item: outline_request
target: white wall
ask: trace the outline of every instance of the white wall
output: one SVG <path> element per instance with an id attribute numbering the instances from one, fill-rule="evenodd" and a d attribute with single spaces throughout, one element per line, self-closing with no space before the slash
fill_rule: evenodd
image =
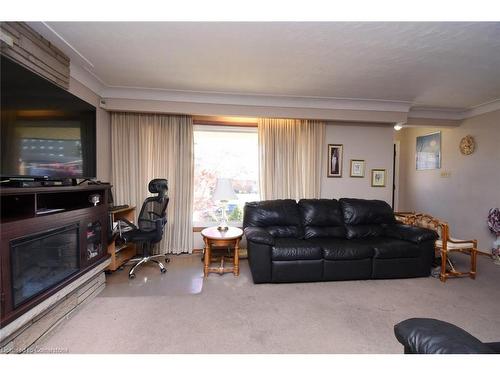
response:
<path id="1" fill-rule="evenodd" d="M 383 200 L 391 204 L 392 198 L 393 131 L 392 126 L 384 125 L 367 125 L 344 123 L 327 123 L 324 150 L 323 176 L 321 187 L 321 198 L 341 198 L 345 197 Z M 327 144 L 343 144 L 343 172 L 341 178 L 327 178 Z M 350 159 L 357 159 L 366 160 L 365 177 L 361 178 L 350 177 Z M 386 187 L 371 187 L 371 169 L 386 169 Z"/>
<path id="2" fill-rule="evenodd" d="M 500 207 L 500 110 L 465 120 L 458 128 L 405 128 L 396 136 L 401 142 L 400 210 L 425 212 L 448 222 L 453 236 L 465 239 L 477 238 L 479 250 L 490 251 L 494 237 L 487 228 L 486 221 L 488 210 L 493 207 Z M 417 171 L 415 165 L 415 148 L 417 136 L 431 133 L 438 130 L 442 131 L 442 168 L 434 170 Z M 476 142 L 476 150 L 472 155 L 464 156 L 459 152 L 459 142 L 465 135 L 472 135 Z M 441 177 L 442 172 L 450 173 L 449 177 Z"/>
<path id="3" fill-rule="evenodd" d="M 93 105 L 96 107 L 96 137 L 97 179 L 103 182 L 107 182 L 111 181 L 111 134 L 110 117 L 109 113 L 99 107 L 99 103 L 100 97 L 87 87 L 71 77 L 69 91 L 73 94 Z"/>

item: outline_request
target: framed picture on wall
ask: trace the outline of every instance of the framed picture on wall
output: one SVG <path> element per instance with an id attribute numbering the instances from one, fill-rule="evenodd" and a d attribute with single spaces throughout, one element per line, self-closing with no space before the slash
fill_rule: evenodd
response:
<path id="1" fill-rule="evenodd" d="M 327 165 L 328 169 L 327 173 L 327 177 L 342 177 L 343 153 L 343 144 L 328 144 L 328 154 Z"/>
<path id="2" fill-rule="evenodd" d="M 386 171 L 385 169 L 372 169 L 371 172 L 371 186 L 374 187 L 385 187 Z"/>
<path id="3" fill-rule="evenodd" d="M 441 169 L 441 132 L 436 132 L 427 135 L 421 136 L 416 137 L 416 169 L 419 170 Z"/>
<path id="4" fill-rule="evenodd" d="M 364 177 L 365 173 L 365 161 L 363 160 L 351 160 L 350 163 L 350 177 Z"/>

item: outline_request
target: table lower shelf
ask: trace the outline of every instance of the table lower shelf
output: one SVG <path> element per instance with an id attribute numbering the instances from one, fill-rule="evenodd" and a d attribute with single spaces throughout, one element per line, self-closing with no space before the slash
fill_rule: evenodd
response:
<path id="1" fill-rule="evenodd" d="M 225 273 L 232 273 L 236 275 L 236 277 L 239 273 L 239 269 L 236 269 L 235 265 L 234 264 L 234 257 L 229 257 L 223 256 L 219 259 L 215 257 L 212 257 L 212 261 L 207 269 L 208 273 L 217 273 L 221 275 Z M 228 258 L 232 261 L 230 266 L 225 266 L 226 258 Z M 215 267 L 214 263 L 219 263 L 219 265 Z"/>

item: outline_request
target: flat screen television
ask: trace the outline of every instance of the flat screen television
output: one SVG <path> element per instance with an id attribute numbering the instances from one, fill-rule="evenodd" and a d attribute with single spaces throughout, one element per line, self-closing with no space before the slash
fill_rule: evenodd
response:
<path id="1" fill-rule="evenodd" d="M 40 179 L 96 178 L 96 108 L 88 103 L 31 71 L 3 56 L 1 56 L 1 83 L 1 115 L 0 174 L 2 178 L 15 178 L 24 177 Z"/>

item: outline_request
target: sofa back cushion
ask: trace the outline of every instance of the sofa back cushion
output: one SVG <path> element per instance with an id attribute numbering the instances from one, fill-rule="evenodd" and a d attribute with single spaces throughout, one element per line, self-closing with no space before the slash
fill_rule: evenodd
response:
<path id="1" fill-rule="evenodd" d="M 346 235 L 347 239 L 380 236 L 384 233 L 384 224 L 392 224 L 396 222 L 392 208 L 385 201 L 377 200 L 371 200 L 348 198 L 343 198 L 339 200 L 343 216 L 344 223 L 346 230 Z"/>
<path id="2" fill-rule="evenodd" d="M 251 226 L 266 228 L 273 237 L 281 238 L 286 237 L 303 238 L 303 232 L 300 219 L 300 215 L 296 201 L 291 199 L 284 199 L 282 200 L 272 200 L 256 202 L 249 202 L 245 204 L 244 210 L 243 227 L 245 228 Z"/>
<path id="3" fill-rule="evenodd" d="M 300 209 L 302 223 L 304 230 L 304 238 L 306 239 L 310 238 L 333 237 L 345 238 L 345 231 L 340 203 L 335 199 L 303 199 L 298 202 L 299 211 Z"/>

